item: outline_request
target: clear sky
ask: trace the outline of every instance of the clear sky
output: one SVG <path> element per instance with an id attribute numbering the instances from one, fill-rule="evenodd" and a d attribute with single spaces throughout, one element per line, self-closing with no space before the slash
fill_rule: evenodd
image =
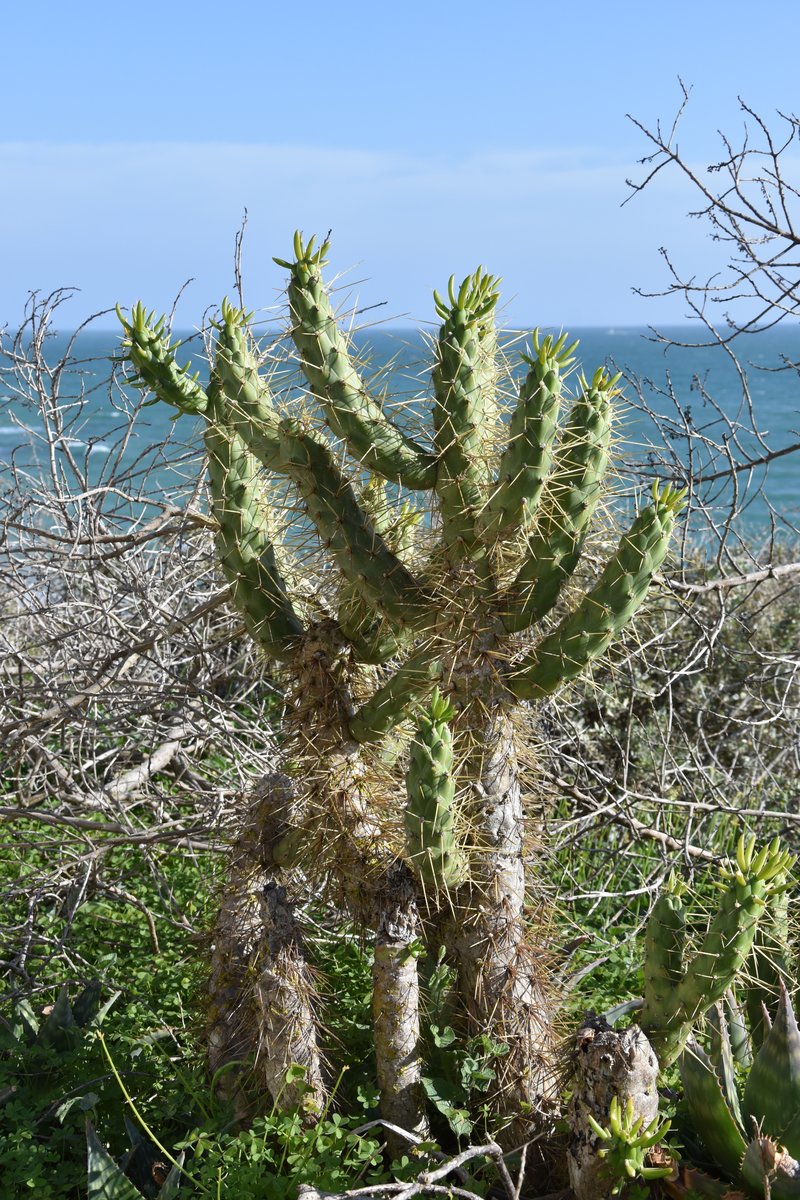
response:
<path id="1" fill-rule="evenodd" d="M 558 6 L 514 0 L 403 0 L 403 4 L 272 0 L 138 0 L 134 3 L 40 0 L 36 6 L 4 5 L 0 27 L 0 323 L 18 324 L 27 291 L 73 284 L 82 291 L 69 310 L 75 317 L 142 297 L 150 307 L 167 308 L 183 282 L 194 277 L 179 309 L 178 326 L 189 326 L 233 287 L 233 241 L 246 206 L 249 216 L 244 252 L 246 299 L 253 309 L 278 304 L 283 275 L 270 256 L 288 256 L 293 230 L 333 232 L 331 269 L 357 285 L 358 302 L 403 325 L 431 319 L 430 291 L 481 263 L 504 277 L 505 319 L 516 325 L 644 324 L 682 318 L 681 309 L 633 295 L 635 285 L 653 291 L 666 280 L 658 249 L 665 244 L 684 268 L 706 273 L 714 263 L 714 247 L 686 215 L 691 197 L 670 177 L 624 207 L 626 183 L 648 146 L 625 114 L 670 123 L 680 97 L 678 75 L 694 89 L 679 141 L 698 165 L 718 158 L 720 128 L 737 138 L 743 125 L 737 95 L 768 118 L 797 108 L 797 0 L 651 3 L 584 0 Z"/>

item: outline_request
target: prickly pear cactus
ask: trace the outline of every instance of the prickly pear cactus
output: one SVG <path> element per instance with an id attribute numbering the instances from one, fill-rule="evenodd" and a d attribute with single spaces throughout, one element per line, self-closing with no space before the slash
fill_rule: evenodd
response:
<path id="1" fill-rule="evenodd" d="M 405 938 L 417 938 L 413 888 L 429 910 L 423 930 L 445 945 L 457 976 L 466 1028 L 509 1048 L 496 1066 L 495 1108 L 510 1141 L 521 1142 L 549 1114 L 556 1043 L 547 960 L 526 916 L 525 804 L 516 748 L 529 708 L 584 672 L 634 617 L 667 551 L 683 494 L 657 486 L 588 592 L 576 598 L 575 576 L 593 516 L 603 499 L 618 379 L 601 368 L 567 388 L 577 344 L 534 333 L 511 405 L 494 322 L 500 282 L 481 268 L 433 299 L 440 328 L 433 347 L 429 427 L 372 396 L 334 311 L 323 277 L 330 248 L 296 234 L 293 258 L 276 261 L 288 271 L 289 331 L 306 385 L 305 405 L 273 391 L 246 313 L 222 303 L 209 386 L 178 364 L 165 325 L 138 305 L 122 320 L 127 357 L 140 384 L 175 409 L 202 418 L 220 563 L 248 630 L 285 677 L 289 697 L 284 744 L 295 793 L 290 804 L 276 799 L 252 874 L 270 872 L 289 898 L 301 863 L 303 886 L 331 898 L 357 926 L 374 931 L 381 955 L 382 1008 L 395 1014 L 404 1038 L 378 1037 L 389 1058 L 379 1065 L 382 1101 L 408 1129 L 425 1127 L 411 1100 L 422 1093 L 407 1039 L 418 1025 Z M 313 995 L 302 962 L 302 940 L 289 915 L 269 937 L 270 959 L 253 967 Z M 274 1064 L 266 1073 L 275 1103 L 287 1103 L 280 1081 L 283 1053 L 273 1030 L 263 1028 L 253 1042 L 253 1057 Z M 307 1077 L 322 1080 L 318 1027 L 305 1010 L 290 1045 L 305 1047 Z M 390 1064 L 407 1063 L 394 1088 Z M 422 712 L 410 743 L 408 722 Z M 396 798 L 409 798 L 402 820 Z"/>

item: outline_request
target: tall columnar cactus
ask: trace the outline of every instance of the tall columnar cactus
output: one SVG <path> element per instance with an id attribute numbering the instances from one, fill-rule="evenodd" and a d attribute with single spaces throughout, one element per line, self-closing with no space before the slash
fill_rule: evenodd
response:
<path id="1" fill-rule="evenodd" d="M 787 851 L 781 849 L 778 839 L 756 851 L 754 838 L 740 838 L 734 865 L 721 871 L 724 887 L 718 907 L 696 951 L 690 956 L 685 955 L 686 917 L 682 900 L 686 889 L 671 879 L 651 912 L 646 938 L 645 993 L 640 1023 L 650 1039 L 663 1067 L 675 1062 L 699 1017 L 724 996 L 742 970 L 752 948 L 759 922 L 772 898 L 777 898 L 785 887 L 787 873 L 794 861 Z"/>
<path id="2" fill-rule="evenodd" d="M 137 305 L 123 322 L 127 355 L 141 383 L 169 405 L 203 419 L 221 565 L 251 634 L 288 676 L 287 762 L 292 764 L 295 795 L 269 815 L 259 866 L 288 892 L 312 880 L 376 935 L 376 1045 L 384 1104 L 422 1130 L 416 1061 L 408 1046 L 416 1023 L 413 954 L 404 953 L 404 939 L 444 940 L 457 977 L 467 1024 L 509 1047 L 497 1068 L 496 1112 L 512 1125 L 508 1138 L 521 1139 L 548 1108 L 554 1041 L 546 959 L 525 917 L 525 806 L 516 748 L 529 702 L 544 698 L 586 669 L 633 617 L 666 553 L 682 494 L 657 486 L 588 593 L 575 601 L 573 578 L 605 483 L 617 380 L 600 369 L 565 394 L 576 345 L 535 334 L 511 413 L 504 412 L 494 318 L 499 282 L 481 269 L 434 300 L 441 326 L 434 350 L 430 431 L 388 409 L 367 390 L 321 278 L 329 249 L 296 235 L 292 260 L 276 260 L 289 271 L 290 333 L 309 392 L 304 410 L 274 397 L 245 313 L 223 302 L 209 384 L 178 367 L 164 324 Z M 304 1047 L 309 1078 L 322 1081 L 318 1031 L 304 1015 L 302 1037 L 266 1032 L 258 1053 L 281 1055 L 287 1044 Z M 291 977 L 304 979 L 300 938 L 291 934 Z M 277 543 L 274 498 L 285 510 L 286 539 Z M 418 715 L 418 727 L 409 749 L 406 723 Z M 419 924 L 414 889 L 426 904 Z"/>

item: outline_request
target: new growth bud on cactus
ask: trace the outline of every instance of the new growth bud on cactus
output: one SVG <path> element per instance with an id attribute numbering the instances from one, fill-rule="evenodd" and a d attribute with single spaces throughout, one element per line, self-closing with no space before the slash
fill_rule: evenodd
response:
<path id="1" fill-rule="evenodd" d="M 755 837 L 740 837 L 733 866 L 722 868 L 722 895 L 718 907 L 696 951 L 690 956 L 685 955 L 685 915 L 682 898 L 686 891 L 672 878 L 651 914 L 646 934 L 645 997 L 640 1021 L 664 1067 L 677 1059 L 697 1019 L 725 994 L 739 974 L 752 948 L 758 923 L 768 904 L 784 890 L 794 858 L 780 847 L 779 837 L 757 851 Z"/>
<path id="2" fill-rule="evenodd" d="M 435 893 L 441 888 L 450 889 L 458 887 L 467 878 L 467 861 L 458 843 L 456 825 L 452 737 L 448 722 L 455 714 L 453 706 L 435 688 L 427 710 L 420 714 L 414 739 L 411 746 L 406 782 L 408 802 L 405 813 L 405 827 L 409 863 L 417 874 L 425 890 Z"/>
<path id="3" fill-rule="evenodd" d="M 732 1067 L 730 1034 L 724 1009 L 718 1007 L 709 1054 L 692 1038 L 678 1061 L 693 1131 L 726 1179 L 757 1198 L 769 1194 L 777 1200 L 794 1200 L 800 1192 L 800 1035 L 788 991 L 782 982 L 776 1018 L 753 1062 L 740 1094 Z M 705 1191 L 698 1180 L 695 1190 Z"/>

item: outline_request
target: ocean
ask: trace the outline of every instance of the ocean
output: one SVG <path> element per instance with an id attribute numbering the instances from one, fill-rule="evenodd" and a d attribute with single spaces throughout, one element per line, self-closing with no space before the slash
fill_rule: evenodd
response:
<path id="1" fill-rule="evenodd" d="M 732 459 L 736 467 L 735 524 L 741 536 L 763 537 L 772 525 L 781 539 L 796 540 L 800 526 L 800 449 L 765 462 L 775 452 L 800 442 L 800 383 L 796 364 L 800 363 L 800 325 L 784 325 L 743 338 L 734 344 L 748 380 L 745 392 L 740 371 L 723 348 L 697 346 L 698 334 L 692 326 L 661 331 L 688 345 L 666 349 L 645 329 L 592 327 L 570 331 L 580 342 L 576 357 L 587 377 L 601 364 L 623 372 L 615 454 L 620 494 L 642 491 L 650 479 L 678 474 L 667 464 L 687 462 L 686 428 L 693 431 L 692 463 L 699 494 L 721 520 L 731 511 L 733 491 L 729 469 Z M 61 379 L 62 415 L 60 453 L 68 449 L 93 487 L 128 475 L 167 495 L 184 494 L 201 471 L 202 447 L 196 421 L 159 404 L 141 409 L 128 436 L 130 395 L 109 389 L 110 358 L 119 352 L 119 338 L 113 331 L 85 331 L 77 337 L 68 370 Z M 359 358 L 368 363 L 365 373 L 390 410 L 394 401 L 420 412 L 428 386 L 430 357 L 424 331 L 375 327 L 352 335 Z M 13 390 L 0 355 L 0 490 L 8 489 L 12 468 L 32 478 L 54 469 L 31 410 Z M 176 335 L 187 342 L 181 353 L 192 358 L 202 376 L 203 356 L 200 337 L 186 333 Z M 54 365 L 67 347 L 68 334 L 53 334 L 47 342 L 47 360 Z M 503 345 L 512 364 L 530 338 L 508 334 Z M 296 372 L 286 372 L 282 382 L 289 390 L 299 387 Z"/>

